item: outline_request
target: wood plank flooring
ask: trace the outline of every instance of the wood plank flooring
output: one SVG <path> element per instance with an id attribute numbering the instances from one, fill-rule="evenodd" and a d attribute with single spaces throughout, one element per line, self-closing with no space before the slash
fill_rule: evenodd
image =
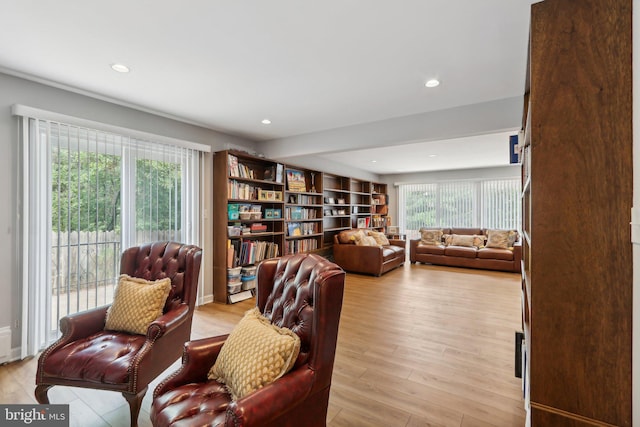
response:
<path id="1" fill-rule="evenodd" d="M 520 278 L 519 274 L 408 264 L 379 278 L 347 273 L 347 277 L 327 421 L 329 427 L 363 426 L 400 427 L 448 426 L 454 427 L 524 426 L 524 414 L 520 380 L 514 377 L 514 332 L 520 329 Z M 128 426 L 128 407 L 119 393 L 59 387 L 50 389 L 51 403 L 70 403 L 71 426 L 91 427 Z M 211 304 L 198 308 L 194 318 L 192 338 L 228 333 L 255 301 L 251 299 L 234 305 Z M 0 403 L 36 403 L 33 395 L 36 358 L 0 366 Z M 178 361 L 150 386 L 139 417 L 140 427 L 150 426 L 149 415 L 152 391 L 161 378 L 173 371 L 179 365 Z"/>

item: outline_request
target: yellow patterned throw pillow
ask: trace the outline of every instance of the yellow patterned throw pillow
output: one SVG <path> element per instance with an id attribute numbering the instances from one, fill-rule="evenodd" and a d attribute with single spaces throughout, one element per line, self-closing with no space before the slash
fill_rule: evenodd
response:
<path id="1" fill-rule="evenodd" d="M 107 311 L 105 329 L 128 332 L 135 334 L 146 334 L 149 324 L 162 315 L 164 305 L 171 289 L 171 280 L 168 278 L 152 281 L 136 278 L 124 274 L 120 276 L 118 285 L 116 289 L 113 302 Z"/>
<path id="2" fill-rule="evenodd" d="M 224 383 L 231 395 L 233 400 L 239 399 L 271 383 L 285 374 L 293 367 L 300 350 L 300 338 L 289 329 L 273 325 L 260 312 L 257 307 L 246 312 L 244 317 L 235 327 L 225 342 L 215 363 L 209 372 L 208 378 Z"/>

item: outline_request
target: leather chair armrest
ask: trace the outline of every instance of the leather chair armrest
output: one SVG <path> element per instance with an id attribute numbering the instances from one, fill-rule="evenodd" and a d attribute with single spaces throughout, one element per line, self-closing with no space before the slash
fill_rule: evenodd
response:
<path id="1" fill-rule="evenodd" d="M 315 372 L 307 367 L 304 367 L 288 373 L 274 382 L 236 401 L 230 403 L 227 409 L 226 426 L 260 426 L 265 425 L 291 409 L 305 400 L 312 388 L 315 378 Z"/>
<path id="2" fill-rule="evenodd" d="M 416 248 L 420 241 L 420 239 L 413 239 L 409 241 L 410 253 L 410 262 L 413 263 L 417 262 L 416 259 Z"/>
<path id="3" fill-rule="evenodd" d="M 155 340 L 176 328 L 183 322 L 188 319 L 189 311 L 189 306 L 183 302 L 182 304 L 164 314 L 152 322 L 148 327 L 146 336 L 147 340 Z"/>
<path id="4" fill-rule="evenodd" d="M 177 370 L 165 378 L 156 388 L 153 394 L 154 398 L 157 396 L 182 385 L 195 382 L 206 382 L 208 372 L 215 362 L 219 354 L 222 347 L 229 334 L 219 336 L 189 341 L 184 344 L 181 367 Z"/>
<path id="5" fill-rule="evenodd" d="M 59 341 L 70 342 L 89 336 L 104 329 L 107 311 L 110 305 L 96 307 L 96 308 L 66 316 L 60 319 L 60 328 L 62 332 L 62 336 Z"/>

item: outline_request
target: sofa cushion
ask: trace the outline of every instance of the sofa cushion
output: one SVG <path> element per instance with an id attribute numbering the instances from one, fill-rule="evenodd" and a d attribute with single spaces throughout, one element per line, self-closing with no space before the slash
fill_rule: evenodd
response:
<path id="1" fill-rule="evenodd" d="M 385 246 L 383 247 L 382 248 L 382 254 L 383 262 L 391 261 L 397 258 L 398 257 L 398 253 L 393 249 L 395 247 L 391 246 Z"/>
<path id="2" fill-rule="evenodd" d="M 450 246 L 446 246 L 444 252 L 444 254 L 448 256 L 452 256 L 470 258 L 476 258 L 478 250 L 474 247 Z"/>
<path id="3" fill-rule="evenodd" d="M 416 247 L 416 253 L 421 254 L 425 254 L 444 255 L 445 253 L 445 246 L 443 245 L 424 245 L 419 243 Z"/>
<path id="4" fill-rule="evenodd" d="M 443 229 L 431 229 L 421 228 L 419 231 L 421 235 L 421 243 L 427 245 L 438 245 L 442 243 Z"/>
<path id="5" fill-rule="evenodd" d="M 513 230 L 487 230 L 487 242 L 486 246 L 489 248 L 494 248 L 505 249 L 509 248 L 513 246 L 517 238 L 517 232 Z"/>
<path id="6" fill-rule="evenodd" d="M 496 259 L 509 261 L 513 261 L 514 257 L 513 251 L 508 249 L 487 248 L 483 248 L 478 250 L 477 255 L 478 258 L 487 259 Z"/>
<path id="7" fill-rule="evenodd" d="M 256 306 L 254 309 L 247 311 L 242 319 L 232 331 L 222 347 L 215 363 L 209 372 L 208 378 L 224 383 L 229 391 L 234 401 L 274 381 L 282 376 L 292 368 L 300 351 L 300 338 L 289 329 L 271 324 L 269 320 L 260 313 Z"/>

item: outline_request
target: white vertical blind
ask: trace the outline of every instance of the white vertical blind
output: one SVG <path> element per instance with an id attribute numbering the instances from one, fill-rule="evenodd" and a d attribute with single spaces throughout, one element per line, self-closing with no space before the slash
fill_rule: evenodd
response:
<path id="1" fill-rule="evenodd" d="M 399 225 L 403 233 L 407 234 L 408 238 L 415 238 L 418 234 L 418 230 L 423 227 L 446 227 L 518 229 L 520 224 L 520 178 L 509 179 L 454 181 L 450 181 L 434 183 L 400 184 L 398 188 L 399 200 Z"/>
<path id="2" fill-rule="evenodd" d="M 23 166 L 25 231 L 24 236 L 24 270 L 22 358 L 34 354 L 57 337 L 58 322 L 61 317 L 111 302 L 119 268 L 120 253 L 124 248 L 155 240 L 170 240 L 200 245 L 200 168 L 203 163 L 201 150 L 187 144 L 175 145 L 139 139 L 126 135 L 24 116 Z"/>

